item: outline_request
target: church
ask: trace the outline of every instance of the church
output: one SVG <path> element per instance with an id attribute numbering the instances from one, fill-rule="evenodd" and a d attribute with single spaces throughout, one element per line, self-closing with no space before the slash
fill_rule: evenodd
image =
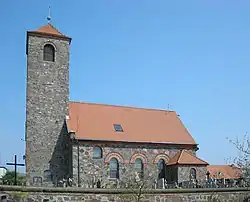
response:
<path id="1" fill-rule="evenodd" d="M 102 187 L 106 188 L 111 184 L 127 181 L 136 176 L 142 179 L 151 179 L 156 182 L 163 180 L 169 183 L 180 183 L 192 180 L 205 180 L 207 172 L 208 163 L 195 156 L 198 146 L 194 139 L 187 130 L 175 111 L 132 107 L 69 101 L 69 71 L 71 38 L 60 33 L 50 22 L 34 31 L 27 31 L 26 47 L 27 63 L 26 110 L 26 167 L 27 185 L 34 186 L 57 186 L 58 182 L 64 179 L 72 179 L 72 186 L 88 188 L 93 187 Z"/>

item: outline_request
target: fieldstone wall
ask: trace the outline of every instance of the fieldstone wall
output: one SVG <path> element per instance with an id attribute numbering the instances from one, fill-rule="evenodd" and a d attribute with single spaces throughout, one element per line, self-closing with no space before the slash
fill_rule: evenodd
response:
<path id="1" fill-rule="evenodd" d="M 145 178 L 150 178 L 153 187 L 153 181 L 158 178 L 158 170 L 157 166 L 158 160 L 162 158 L 167 163 L 169 158 L 174 156 L 180 148 L 163 146 L 140 145 L 120 144 L 100 144 L 79 142 L 79 145 L 74 143 L 72 151 L 73 174 L 73 178 L 76 186 L 77 184 L 79 175 L 79 183 L 81 187 L 86 188 L 93 188 L 96 184 L 97 180 L 101 180 L 101 186 L 104 188 L 108 188 L 111 184 L 128 181 L 135 175 L 134 162 L 136 158 L 142 158 L 144 165 L 144 173 Z M 118 182 L 114 179 L 110 179 L 109 166 L 109 162 L 112 157 L 118 158 L 119 164 L 119 175 L 120 177 Z M 103 156 L 101 159 L 92 159 L 94 146 L 98 146 L 102 148 Z M 181 175 L 189 179 L 189 173 L 185 172 Z M 194 149 L 189 152 L 195 153 Z M 79 160 L 78 157 L 78 151 L 79 153 Z M 79 165 L 79 172 L 78 169 L 78 163 Z M 166 170 L 166 176 L 168 173 Z M 205 175 L 202 177 L 205 178 Z"/>
<path id="2" fill-rule="evenodd" d="M 65 118 L 68 113 L 69 87 L 69 41 L 61 39 L 51 38 L 44 36 L 40 36 L 32 34 L 28 34 L 27 41 L 27 75 L 26 110 L 26 162 L 27 184 L 33 185 L 40 184 L 47 186 L 51 185 L 63 177 L 68 174 L 69 166 L 68 157 L 69 155 L 67 131 L 65 124 Z M 45 44 L 52 44 L 55 48 L 55 62 L 43 61 L 43 48 Z"/>
<path id="3" fill-rule="evenodd" d="M 23 187 L 16 187 L 0 186 L 0 201 L 3 202 L 83 202 L 81 201 L 90 202 L 129 202 L 138 201 L 138 198 L 133 196 L 132 192 L 128 190 L 114 190 L 100 189 L 102 190 L 94 189 L 86 189 L 72 188 L 68 189 L 58 188 L 45 188 Z M 140 202 L 246 202 L 250 200 L 250 188 L 232 189 L 226 188 L 228 189 L 184 189 L 162 190 L 143 190 Z M 133 193 L 138 193 L 135 189 Z"/>
<path id="4" fill-rule="evenodd" d="M 201 179 L 205 179 L 207 171 L 207 167 L 205 166 L 179 166 L 178 169 L 178 183 L 180 183 L 184 181 L 189 181 L 190 179 L 190 169 L 193 168 L 196 170 L 196 179 L 201 180 Z"/>

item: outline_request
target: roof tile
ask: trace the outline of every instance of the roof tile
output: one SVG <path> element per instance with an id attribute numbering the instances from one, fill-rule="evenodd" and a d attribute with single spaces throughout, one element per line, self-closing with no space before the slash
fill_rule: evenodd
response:
<path id="1" fill-rule="evenodd" d="M 240 168 L 230 165 L 209 165 L 207 168 L 210 174 L 210 177 L 218 179 L 236 179 L 240 178 L 242 174 L 242 170 Z"/>
<path id="2" fill-rule="evenodd" d="M 79 102 L 69 102 L 69 118 L 67 121 L 68 130 L 76 132 L 76 138 L 80 139 L 89 140 L 119 141 L 132 142 L 158 143 L 175 144 L 185 144 L 196 145 L 195 141 L 186 129 L 177 115 L 175 111 L 158 110 L 129 107 L 116 106 L 110 105 L 94 104 Z M 116 132 L 114 128 L 114 124 L 120 124 L 124 132 Z"/>
<path id="3" fill-rule="evenodd" d="M 34 31 L 30 31 L 33 33 L 38 33 L 48 35 L 55 36 L 63 38 L 70 38 L 64 35 L 55 28 L 52 24 L 49 23 L 45 25 Z"/>
<path id="4" fill-rule="evenodd" d="M 208 165 L 208 163 L 195 156 L 189 152 L 185 150 L 180 150 L 182 151 L 177 152 L 177 154 L 172 157 L 167 164 L 168 165 Z"/>

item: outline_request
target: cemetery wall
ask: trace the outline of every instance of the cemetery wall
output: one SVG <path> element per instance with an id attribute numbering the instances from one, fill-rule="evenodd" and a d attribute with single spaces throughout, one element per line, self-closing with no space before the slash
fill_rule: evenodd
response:
<path id="1" fill-rule="evenodd" d="M 131 202 L 136 200 L 132 198 L 133 192 L 129 190 L 124 190 L 118 189 L 114 190 L 108 189 L 93 189 L 71 188 L 59 188 L 29 187 L 7 186 L 0 186 L 0 201 L 3 202 L 71 202 L 78 202 L 82 201 L 89 202 Z M 182 189 L 160 190 L 144 190 L 142 196 L 144 197 L 141 202 L 203 202 L 209 201 L 217 202 L 246 202 L 250 200 L 250 188 L 222 188 L 220 189 Z"/>

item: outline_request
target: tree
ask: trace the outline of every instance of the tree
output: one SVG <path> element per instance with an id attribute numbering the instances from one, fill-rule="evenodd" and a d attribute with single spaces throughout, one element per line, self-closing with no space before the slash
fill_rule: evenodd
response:
<path id="1" fill-rule="evenodd" d="M 125 180 L 120 182 L 120 187 L 126 189 L 131 193 L 130 196 L 126 195 L 122 196 L 119 197 L 121 198 L 126 198 L 125 201 L 131 201 L 140 202 L 145 198 L 144 193 L 145 190 L 148 189 L 152 189 L 153 187 L 154 179 L 152 174 L 146 174 L 142 175 L 141 173 L 135 172 L 135 174 L 134 176 L 130 176 L 130 178 L 126 179 Z"/>
<path id="2" fill-rule="evenodd" d="M 235 163 L 242 171 L 242 177 L 247 184 L 249 185 L 250 183 L 250 138 L 248 134 L 246 133 L 244 136 L 243 140 L 240 140 L 238 137 L 234 142 L 233 140 L 229 140 L 229 142 L 233 144 L 236 148 L 238 150 L 238 154 L 236 158 L 233 159 L 233 163 Z"/>
<path id="3" fill-rule="evenodd" d="M 3 184 L 12 185 L 14 185 L 15 173 L 14 171 L 7 171 L 5 175 L 3 176 L 2 181 L 3 179 Z M 24 185 L 26 180 L 25 176 L 19 173 L 17 173 L 17 185 Z"/>

